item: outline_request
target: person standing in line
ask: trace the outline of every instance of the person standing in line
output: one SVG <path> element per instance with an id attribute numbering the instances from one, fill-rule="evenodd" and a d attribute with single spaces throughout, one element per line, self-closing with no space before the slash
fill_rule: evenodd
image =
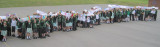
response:
<path id="1" fill-rule="evenodd" d="M 136 10 L 134 8 L 132 11 L 132 16 L 131 14 L 132 20 L 133 21 L 135 21 L 135 16 Z"/>
<path id="2" fill-rule="evenodd" d="M 34 23 L 32 24 L 33 26 L 32 25 L 33 31 L 33 39 L 37 39 L 38 37 L 37 25 L 36 20 L 34 18 Z"/>
<path id="3" fill-rule="evenodd" d="M 26 31 L 27 35 L 26 38 L 27 36 L 27 40 L 31 40 L 32 27 L 32 24 L 30 20 L 28 20 L 27 25 L 27 33 Z"/>
<path id="4" fill-rule="evenodd" d="M 17 24 L 16 26 L 17 22 L 15 17 L 13 17 L 11 23 L 11 25 L 12 29 L 11 27 L 12 31 L 12 36 L 15 37 L 15 32 L 16 28 Z"/>
<path id="5" fill-rule="evenodd" d="M 151 11 L 151 14 L 153 18 L 151 18 L 155 21 L 156 21 L 157 15 L 157 11 L 154 7 Z"/>
<path id="6" fill-rule="evenodd" d="M 73 17 L 73 31 L 76 31 L 77 29 L 77 18 L 78 14 L 76 13 Z"/>
<path id="7" fill-rule="evenodd" d="M 11 36 L 11 18 L 10 16 L 7 20 L 7 36 Z"/>
<path id="8" fill-rule="evenodd" d="M 7 25 L 6 21 L 3 21 L 3 25 L 1 31 L 1 35 L 3 35 L 3 37 L 2 42 L 6 42 L 7 40 Z"/>
<path id="9" fill-rule="evenodd" d="M 20 38 L 25 39 L 26 34 L 26 30 L 27 26 L 26 25 L 26 21 L 23 21 L 22 24 L 21 28 L 22 26 L 22 37 Z"/>

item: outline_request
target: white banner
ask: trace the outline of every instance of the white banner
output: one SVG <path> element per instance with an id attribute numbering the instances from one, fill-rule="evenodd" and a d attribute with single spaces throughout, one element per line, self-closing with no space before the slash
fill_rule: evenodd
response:
<path id="1" fill-rule="evenodd" d="M 7 17 L 5 16 L 0 16 L 0 19 L 7 19 Z"/>

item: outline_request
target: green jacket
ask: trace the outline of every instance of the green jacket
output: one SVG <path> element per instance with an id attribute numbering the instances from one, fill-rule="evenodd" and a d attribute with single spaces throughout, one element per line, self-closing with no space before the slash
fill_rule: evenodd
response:
<path id="1" fill-rule="evenodd" d="M 31 24 L 33 25 L 32 28 L 35 29 L 37 28 L 37 24 L 35 23 Z"/>
<path id="2" fill-rule="evenodd" d="M 62 16 L 58 15 L 58 22 L 62 22 Z"/>
<path id="3" fill-rule="evenodd" d="M 27 28 L 31 28 L 32 24 L 31 22 L 29 23 L 27 23 Z"/>
<path id="4" fill-rule="evenodd" d="M 145 10 L 145 16 L 148 16 L 150 12 L 149 10 Z"/>
<path id="5" fill-rule="evenodd" d="M 24 22 L 23 21 L 22 26 L 23 29 L 26 28 L 26 23 Z"/>
<path id="6" fill-rule="evenodd" d="M 78 20 L 76 16 L 73 17 L 73 22 L 77 22 L 77 20 Z"/>
<path id="7" fill-rule="evenodd" d="M 120 12 L 118 9 L 115 14 L 115 16 L 117 16 L 121 13 Z"/>
<path id="8" fill-rule="evenodd" d="M 127 15 L 130 15 L 131 11 L 128 10 L 127 13 Z"/>

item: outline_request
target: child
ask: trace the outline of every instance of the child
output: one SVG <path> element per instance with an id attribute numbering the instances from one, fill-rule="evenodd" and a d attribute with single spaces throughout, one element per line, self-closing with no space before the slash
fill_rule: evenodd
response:
<path id="1" fill-rule="evenodd" d="M 90 16 L 87 16 L 87 28 L 91 27 L 90 26 Z"/>
<path id="2" fill-rule="evenodd" d="M 63 15 L 62 18 L 62 29 L 64 32 L 66 25 L 65 20 L 66 18 L 67 17 Z"/>
<path id="3" fill-rule="evenodd" d="M 69 19 L 69 27 L 70 31 L 72 31 L 73 21 L 73 17 L 72 15 Z"/>
<path id="4" fill-rule="evenodd" d="M 119 24 L 121 22 L 123 13 L 122 9 L 119 9 L 119 11 L 118 22 Z"/>
<path id="5" fill-rule="evenodd" d="M 84 10 L 81 18 L 82 22 L 81 20 L 82 26 L 82 28 L 85 28 L 85 23 L 86 19 L 85 15 L 86 17 L 85 13 L 86 13 Z"/>
<path id="6" fill-rule="evenodd" d="M 135 15 L 136 11 L 134 8 L 132 11 L 132 21 L 136 20 L 135 19 Z"/>
<path id="7" fill-rule="evenodd" d="M 140 13 L 139 20 L 143 21 L 144 9 L 143 11 L 140 7 Z"/>
<path id="8" fill-rule="evenodd" d="M 27 27 L 27 40 L 30 40 L 31 39 L 32 27 L 31 29 L 32 24 L 30 20 L 28 20 Z"/>
<path id="9" fill-rule="evenodd" d="M 93 13 L 90 17 L 90 28 L 93 28 L 94 20 L 95 16 L 94 18 L 94 14 Z"/>
<path id="10" fill-rule="evenodd" d="M 53 31 L 56 31 L 58 25 L 57 24 L 57 17 L 55 16 L 53 16 L 52 19 Z"/>
<path id="11" fill-rule="evenodd" d="M 130 14 L 130 10 L 128 8 L 127 13 L 126 23 L 127 22 L 129 22 Z"/>
<path id="12" fill-rule="evenodd" d="M 12 31 L 12 36 L 15 37 L 15 31 L 17 22 L 15 18 L 13 16 L 12 22 L 11 20 L 11 24 L 12 28 L 11 27 Z"/>
<path id="13" fill-rule="evenodd" d="M 26 29 L 26 22 L 25 21 L 23 22 L 21 28 L 22 26 L 22 39 L 25 39 Z"/>
<path id="14" fill-rule="evenodd" d="M 18 38 L 21 38 L 22 31 L 22 27 L 21 29 L 22 24 L 20 20 L 17 21 L 18 33 Z"/>
<path id="15" fill-rule="evenodd" d="M 42 38 L 47 38 L 45 37 L 46 33 L 46 29 L 47 29 L 45 20 L 43 19 L 42 18 L 40 24 L 42 31 L 41 32 Z"/>
<path id="16" fill-rule="evenodd" d="M 157 11 L 154 7 L 151 11 L 152 16 L 154 21 L 156 21 L 157 15 Z"/>
<path id="17" fill-rule="evenodd" d="M 96 17 L 96 25 L 99 25 L 100 24 L 100 20 L 99 16 L 100 12 L 97 12 Z"/>
<path id="18" fill-rule="evenodd" d="M 32 25 L 33 31 L 33 39 L 37 39 L 38 37 L 37 25 L 36 20 L 34 18 L 34 23 L 32 24 L 33 26 Z"/>
<path id="19" fill-rule="evenodd" d="M 106 18 L 107 22 L 105 23 L 109 24 L 110 22 L 111 12 L 110 11 L 112 10 L 107 10 L 106 13 Z"/>
<path id="20" fill-rule="evenodd" d="M 137 18 L 140 16 L 140 12 L 139 8 L 137 8 L 135 17 L 135 21 L 136 21 L 140 20 Z"/>
<path id="21" fill-rule="evenodd" d="M 111 16 L 111 20 L 110 20 L 113 25 L 114 14 L 115 15 L 112 9 L 111 11 L 112 15 Z"/>
<path id="22" fill-rule="evenodd" d="M 49 22 L 49 17 L 46 22 L 46 36 L 50 37 L 49 32 L 50 34 L 50 28 L 51 30 Z"/>
<path id="23" fill-rule="evenodd" d="M 69 19 L 70 18 L 66 17 L 66 28 L 65 28 L 68 33 L 69 30 Z"/>
<path id="24" fill-rule="evenodd" d="M 77 15 L 79 14 L 77 14 L 73 16 L 73 31 L 76 31 L 77 29 Z"/>
<path id="25" fill-rule="evenodd" d="M 3 35 L 3 37 L 2 42 L 6 42 L 7 32 L 7 24 L 8 23 L 4 22 L 1 30 L 1 35 Z"/>
<path id="26" fill-rule="evenodd" d="M 10 16 L 7 20 L 7 36 L 11 36 L 11 18 Z"/>
<path id="27" fill-rule="evenodd" d="M 58 17 L 58 30 L 59 32 L 62 28 L 62 14 L 59 13 L 57 19 Z"/>

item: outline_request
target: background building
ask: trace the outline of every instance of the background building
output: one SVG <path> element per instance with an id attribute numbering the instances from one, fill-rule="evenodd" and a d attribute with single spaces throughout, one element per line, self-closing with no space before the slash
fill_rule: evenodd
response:
<path id="1" fill-rule="evenodd" d="M 148 6 L 150 7 L 153 6 L 160 8 L 160 0 L 149 0 Z"/>

